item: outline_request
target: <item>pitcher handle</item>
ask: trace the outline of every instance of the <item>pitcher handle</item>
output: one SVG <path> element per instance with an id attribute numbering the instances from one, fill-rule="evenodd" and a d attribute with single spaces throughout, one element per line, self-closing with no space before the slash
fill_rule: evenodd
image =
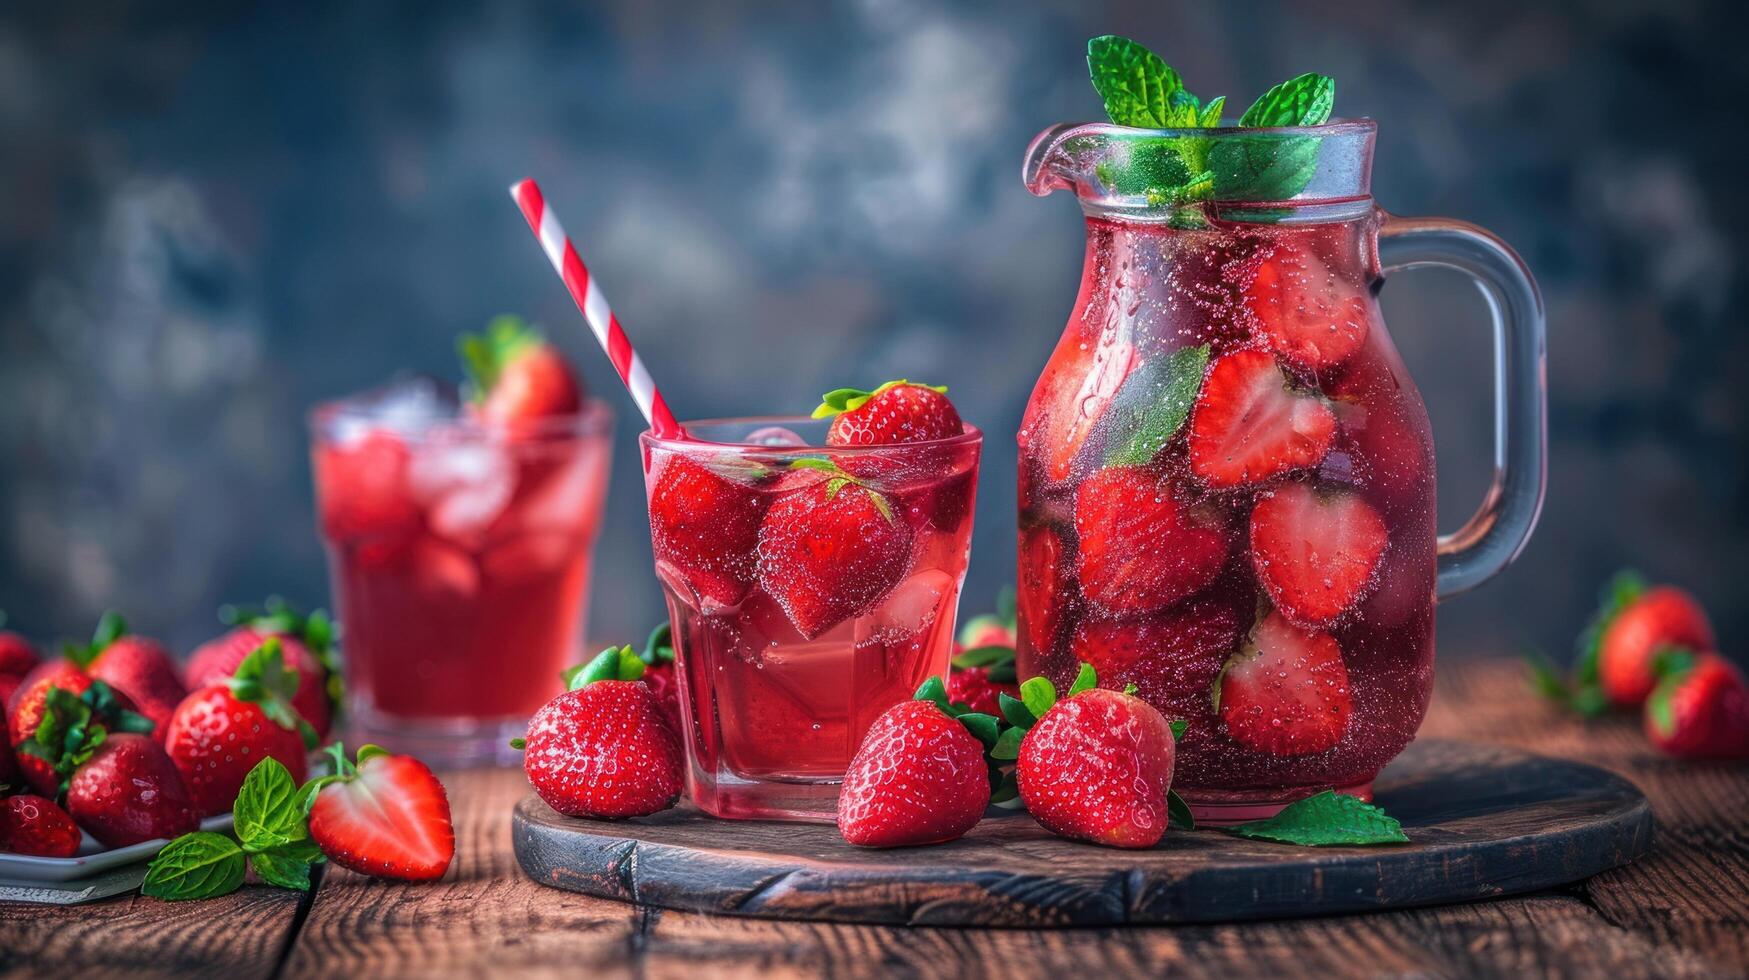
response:
<path id="1" fill-rule="evenodd" d="M 1521 552 L 1539 516 L 1546 488 L 1546 345 L 1544 311 L 1539 291 L 1525 264 L 1507 244 L 1478 226 L 1443 218 L 1407 218 L 1385 215 L 1380 231 L 1379 254 L 1382 275 L 1423 266 L 1437 266 L 1459 271 L 1471 277 L 1487 302 L 1492 317 L 1494 340 L 1494 472 L 1492 484 L 1475 513 L 1455 532 L 1438 537 L 1437 596 L 1442 599 L 1471 589 L 1497 574 Z"/>

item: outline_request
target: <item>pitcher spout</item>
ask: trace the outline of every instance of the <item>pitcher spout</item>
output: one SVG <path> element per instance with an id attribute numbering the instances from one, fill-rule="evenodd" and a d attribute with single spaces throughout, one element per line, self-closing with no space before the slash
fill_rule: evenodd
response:
<path id="1" fill-rule="evenodd" d="M 1100 131 L 1113 128 L 1103 124 L 1061 123 L 1044 130 L 1031 141 L 1023 161 L 1022 179 L 1028 190 L 1036 196 L 1045 196 L 1056 190 L 1076 190 L 1089 177 L 1102 140 Z"/>

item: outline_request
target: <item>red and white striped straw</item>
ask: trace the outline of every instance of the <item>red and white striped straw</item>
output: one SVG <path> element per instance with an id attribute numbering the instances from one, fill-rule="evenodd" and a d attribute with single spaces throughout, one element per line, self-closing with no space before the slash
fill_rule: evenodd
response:
<path id="1" fill-rule="evenodd" d="M 525 179 L 511 186 L 510 192 L 546 254 L 640 410 L 657 436 L 663 438 L 679 438 L 685 435 L 607 302 L 602 292 L 551 209 L 547 206 L 538 184 L 533 179 Z"/>

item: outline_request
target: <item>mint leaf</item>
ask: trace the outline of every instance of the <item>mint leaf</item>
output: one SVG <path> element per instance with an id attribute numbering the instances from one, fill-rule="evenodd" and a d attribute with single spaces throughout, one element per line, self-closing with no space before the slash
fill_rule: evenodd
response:
<path id="1" fill-rule="evenodd" d="M 1168 128 L 1169 99 L 1184 88 L 1180 76 L 1157 55 L 1141 44 L 1122 36 L 1108 35 L 1089 39 L 1087 60 L 1092 83 L 1103 99 L 1108 117 L 1116 124 L 1144 128 Z"/>
<path id="2" fill-rule="evenodd" d="M 1196 825 L 1193 813 L 1187 803 L 1174 791 L 1169 790 L 1167 794 L 1167 800 L 1169 819 L 1169 826 L 1184 830 L 1194 830 Z"/>
<path id="3" fill-rule="evenodd" d="M 310 887 L 311 862 L 294 854 L 277 849 L 252 854 L 250 861 L 260 879 L 267 884 L 306 892 Z"/>
<path id="4" fill-rule="evenodd" d="M 1228 828 L 1228 832 L 1243 837 L 1304 846 L 1358 846 L 1409 842 L 1398 821 L 1378 807 L 1349 795 L 1326 791 L 1291 804 L 1272 817 Z"/>
<path id="5" fill-rule="evenodd" d="M 1306 73 L 1274 86 L 1252 104 L 1240 119 L 1240 127 L 1293 127 L 1321 125 L 1328 120 L 1333 109 L 1335 86 L 1334 79 L 1315 73 Z"/>
<path id="6" fill-rule="evenodd" d="M 1188 721 L 1184 720 L 1174 720 L 1169 723 L 1172 736 L 1175 742 L 1181 740 L 1188 727 Z"/>
<path id="7" fill-rule="evenodd" d="M 1109 425 L 1104 464 L 1109 467 L 1143 465 L 1151 461 L 1180 430 L 1187 418 L 1201 388 L 1209 360 L 1210 348 L 1206 344 L 1180 349 L 1163 358 L 1156 358 L 1132 373 L 1119 390 L 1108 413 Z"/>
<path id="8" fill-rule="evenodd" d="M 1220 200 L 1247 201 L 1287 201 L 1303 191 L 1316 171 L 1321 140 L 1312 136 L 1255 135 L 1224 138 L 1209 149 L 1208 164 L 1214 179 L 1213 197 Z M 1239 120 L 1242 127 L 1307 127 L 1325 124 L 1332 112 L 1336 84 L 1329 77 L 1309 72 L 1273 87 L 1255 102 Z"/>
<path id="9" fill-rule="evenodd" d="M 177 838 L 164 847 L 152 860 L 141 888 L 143 895 L 168 900 L 204 899 L 228 894 L 240 886 L 246 869 L 244 853 L 236 842 L 222 835 L 204 831 L 197 831 Z"/>
<path id="10" fill-rule="evenodd" d="M 234 806 L 235 831 L 245 851 L 260 852 L 306 838 L 307 830 L 299 798 L 299 787 L 283 764 L 272 758 L 265 758 L 251 769 L 239 790 Z"/>

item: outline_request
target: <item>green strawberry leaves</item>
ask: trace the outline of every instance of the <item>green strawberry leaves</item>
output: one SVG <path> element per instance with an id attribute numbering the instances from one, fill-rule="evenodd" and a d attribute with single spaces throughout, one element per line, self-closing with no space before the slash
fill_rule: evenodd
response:
<path id="1" fill-rule="evenodd" d="M 993 791 L 1000 789 L 1005 779 L 1012 779 L 1011 774 L 1004 772 L 1004 762 L 993 754 L 1006 734 L 1000 720 L 994 716 L 973 711 L 967 706 L 950 702 L 942 678 L 931 675 L 915 692 L 913 700 L 931 702 L 947 716 L 958 721 L 983 745 Z"/>
<path id="2" fill-rule="evenodd" d="M 868 494 L 877 511 L 890 523 L 895 519 L 891 504 L 883 493 L 870 487 L 838 465 L 835 461 L 822 457 L 803 457 L 790 461 L 789 469 L 810 469 L 830 474 L 825 486 L 825 494 L 828 501 L 832 500 L 847 487 L 853 486 Z"/>
<path id="3" fill-rule="evenodd" d="M 1210 359 L 1210 346 L 1203 345 L 1178 349 L 1167 356 L 1149 361 L 1124 382 L 1107 414 L 1110 435 L 1103 464 L 1108 467 L 1144 465 L 1152 461 L 1182 428 L 1201 389 Z"/>
<path id="4" fill-rule="evenodd" d="M 1016 683 L 1015 649 L 1009 646 L 989 645 L 968 649 L 954 657 L 951 662 L 954 669 L 961 670 L 985 668 L 988 680 L 995 683 Z"/>
<path id="5" fill-rule="evenodd" d="M 606 648 L 589 661 L 566 670 L 560 675 L 568 691 L 576 691 L 594 682 L 606 680 L 633 681 L 640 679 L 647 669 L 646 661 L 629 645 Z"/>
<path id="6" fill-rule="evenodd" d="M 57 796 L 65 793 L 73 773 L 93 756 L 112 731 L 146 734 L 154 730 L 153 722 L 142 715 L 122 707 L 113 689 L 103 681 L 93 680 L 87 690 L 78 695 L 59 687 L 52 687 L 46 692 L 44 712 L 33 735 L 18 746 L 18 750 L 48 762 L 58 778 Z"/>
<path id="7" fill-rule="evenodd" d="M 1399 822 L 1380 808 L 1349 795 L 1326 790 L 1315 795 L 1290 804 L 1272 817 L 1227 828 L 1227 832 L 1241 837 L 1310 847 L 1331 846 L 1366 846 L 1409 842 Z"/>
<path id="8" fill-rule="evenodd" d="M 546 341 L 541 333 L 518 316 L 506 314 L 493 318 L 481 334 L 463 334 L 458 340 L 458 348 L 467 378 L 465 387 L 468 400 L 482 402 L 495 385 L 508 365 L 529 350 L 543 345 Z"/>
<path id="9" fill-rule="evenodd" d="M 85 645 L 70 643 L 63 644 L 62 651 L 64 656 L 82 669 L 88 669 L 97 656 L 119 639 L 128 634 L 128 628 L 125 620 L 117 611 L 109 610 L 101 615 L 90 643 Z"/>
<path id="10" fill-rule="evenodd" d="M 336 644 L 337 626 L 326 610 L 318 609 L 306 614 L 280 596 L 272 595 L 259 606 L 224 605 L 220 608 L 218 615 L 221 622 L 231 627 L 250 627 L 265 635 L 278 634 L 297 638 L 323 667 L 326 674 L 326 692 L 336 717 L 343 706 L 344 688 L 343 673 Z"/>
<path id="11" fill-rule="evenodd" d="M 278 636 L 269 636 L 241 662 L 227 683 L 236 700 L 257 704 L 268 719 L 283 728 L 299 733 L 307 749 L 315 749 L 319 740 L 312 726 L 300 716 L 291 702 L 298 688 L 299 674 L 297 669 L 286 664 L 281 641 Z"/>
<path id="12" fill-rule="evenodd" d="M 926 388 L 939 394 L 947 394 L 947 386 L 936 386 L 910 382 L 906 378 L 886 382 L 871 391 L 854 388 L 838 388 L 822 395 L 822 403 L 813 410 L 811 418 L 822 419 L 860 409 L 876 396 L 890 389 L 905 385 Z"/>
<path id="13" fill-rule="evenodd" d="M 651 631 L 639 656 L 648 668 L 665 663 L 672 663 L 675 659 L 671 624 L 665 620 Z"/>
<path id="14" fill-rule="evenodd" d="M 216 897 L 237 890 L 251 866 L 263 883 L 298 890 L 309 890 L 311 868 L 327 859 L 308 836 L 306 797 L 312 801 L 316 791 L 335 776 L 319 777 L 300 789 L 282 763 L 267 757 L 248 773 L 233 806 L 235 839 L 203 830 L 177 837 L 153 858 L 141 889 L 143 895 L 168 900 L 186 900 Z"/>

